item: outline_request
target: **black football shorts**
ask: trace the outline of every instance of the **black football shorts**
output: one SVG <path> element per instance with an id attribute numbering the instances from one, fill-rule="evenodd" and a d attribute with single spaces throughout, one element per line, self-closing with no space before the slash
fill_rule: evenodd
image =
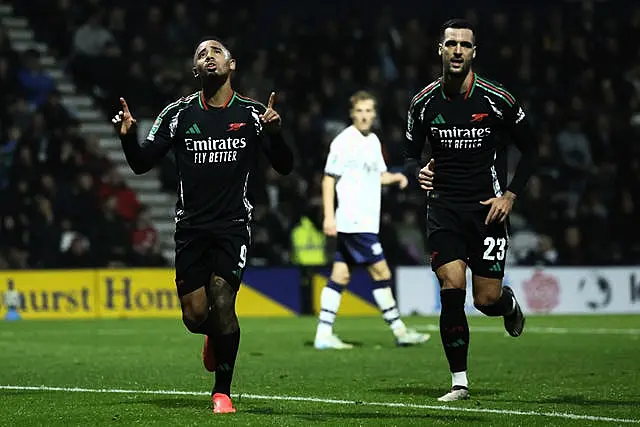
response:
<path id="1" fill-rule="evenodd" d="M 246 267 L 251 237 L 251 230 L 249 225 L 243 223 L 219 230 L 206 230 L 178 229 L 175 234 L 176 254 L 175 263 L 177 292 L 180 297 L 196 290 L 209 282 L 213 274 L 222 278 L 226 281 L 237 291 L 239 287 Z"/>
<path id="2" fill-rule="evenodd" d="M 482 277 L 503 279 L 508 243 L 508 220 L 503 222 L 492 222 L 486 226 L 485 221 L 490 207 L 483 208 L 476 210 L 466 210 L 458 209 L 455 205 L 430 203 L 427 207 L 427 226 L 428 244 L 431 256 L 431 265 L 434 272 L 440 267 L 454 260 L 462 260 L 469 266 L 473 274 Z"/>

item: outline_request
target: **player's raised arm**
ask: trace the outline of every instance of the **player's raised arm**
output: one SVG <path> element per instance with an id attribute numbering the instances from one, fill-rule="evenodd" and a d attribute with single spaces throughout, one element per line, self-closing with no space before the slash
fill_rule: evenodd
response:
<path id="1" fill-rule="evenodd" d="M 172 141 L 172 137 L 170 133 L 168 120 L 163 120 L 163 113 L 157 118 L 146 140 L 142 144 L 138 144 L 136 128 L 137 122 L 130 111 L 128 106 L 124 98 L 120 98 L 122 110 L 119 111 L 112 120 L 116 132 L 119 137 L 128 163 L 134 173 L 139 174 L 145 173 L 152 169 L 164 156 L 171 146 Z"/>
<path id="2" fill-rule="evenodd" d="M 281 118 L 279 114 L 273 107 L 275 100 L 275 92 L 272 92 L 269 98 L 266 111 L 260 117 L 264 131 L 267 137 L 263 144 L 263 149 L 273 168 L 279 173 L 283 175 L 287 175 L 292 171 L 294 163 L 294 158 L 292 149 L 287 143 L 284 138 L 281 131 Z"/>
<path id="3" fill-rule="evenodd" d="M 522 193 L 530 177 L 537 167 L 538 161 L 538 151 L 533 132 L 524 110 L 520 104 L 516 103 L 505 113 L 506 126 L 509 131 L 511 138 L 521 153 L 521 156 L 516 167 L 514 175 L 507 187 L 507 191 L 512 193 L 516 196 Z"/>

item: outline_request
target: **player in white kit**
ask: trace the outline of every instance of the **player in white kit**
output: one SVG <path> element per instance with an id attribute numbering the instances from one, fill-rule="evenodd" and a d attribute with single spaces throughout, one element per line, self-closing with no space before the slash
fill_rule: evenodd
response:
<path id="1" fill-rule="evenodd" d="M 351 268 L 356 265 L 365 265 L 373 281 L 373 296 L 385 320 L 394 334 L 397 346 L 417 345 L 428 340 L 430 336 L 407 328 L 401 319 L 391 288 L 391 273 L 378 238 L 381 202 L 381 185 L 397 184 L 403 190 L 408 184 L 406 176 L 400 173 L 389 173 L 382 155 L 380 139 L 371 130 L 376 114 L 374 97 L 367 92 L 359 91 L 350 98 L 352 125 L 345 129 L 332 141 L 323 179 L 324 231 L 327 236 L 337 236 L 337 249 L 330 279 L 321 294 L 321 309 L 314 343 L 315 349 L 351 349 L 352 345 L 344 342 L 333 333 L 333 326 L 340 304 L 342 291 L 349 284 Z M 338 205 L 336 210 L 334 202 L 337 192 Z"/>

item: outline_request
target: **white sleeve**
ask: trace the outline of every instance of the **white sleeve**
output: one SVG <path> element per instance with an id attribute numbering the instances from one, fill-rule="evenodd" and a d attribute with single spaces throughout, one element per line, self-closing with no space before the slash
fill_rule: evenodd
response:
<path id="1" fill-rule="evenodd" d="M 383 156 L 382 150 L 382 146 L 380 140 L 376 137 L 378 150 L 377 148 L 378 159 L 377 162 L 378 164 L 378 168 L 381 174 L 382 173 L 387 172 L 387 166 Z"/>
<path id="2" fill-rule="evenodd" d="M 344 174 L 346 162 L 344 150 L 342 149 L 343 145 L 340 138 L 336 137 L 331 143 L 329 152 L 324 170 L 325 174 L 336 177 L 340 177 Z"/>

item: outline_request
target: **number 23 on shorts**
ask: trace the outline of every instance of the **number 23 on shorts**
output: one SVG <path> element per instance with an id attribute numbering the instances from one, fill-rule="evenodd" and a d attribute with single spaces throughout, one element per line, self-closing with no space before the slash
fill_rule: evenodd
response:
<path id="1" fill-rule="evenodd" d="M 506 238 L 502 238 L 486 237 L 484 241 L 485 250 L 483 254 L 483 259 L 485 260 L 492 261 L 496 260 L 500 261 L 505 260 L 507 239 Z"/>

